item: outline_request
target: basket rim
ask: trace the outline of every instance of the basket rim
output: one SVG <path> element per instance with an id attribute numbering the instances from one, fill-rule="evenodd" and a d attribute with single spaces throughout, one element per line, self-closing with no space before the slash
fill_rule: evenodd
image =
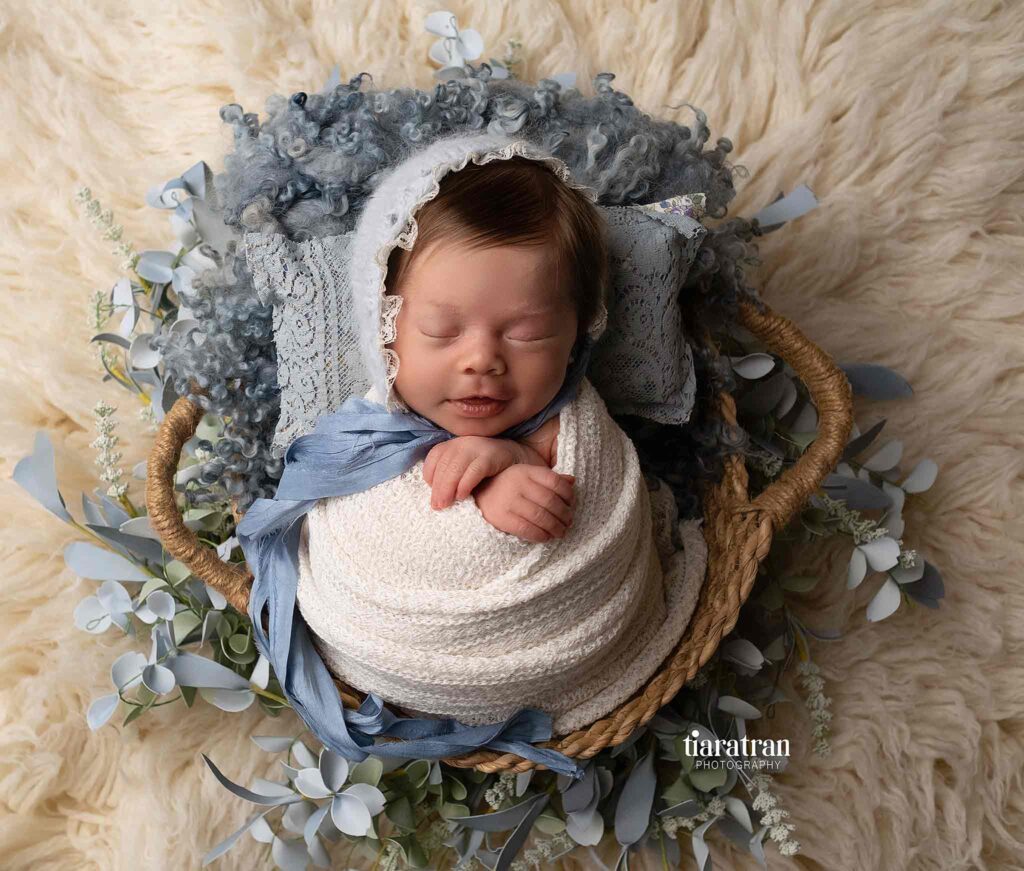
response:
<path id="1" fill-rule="evenodd" d="M 741 302 L 737 310 L 741 324 L 785 360 L 807 387 L 818 410 L 818 436 L 795 464 L 750 501 L 747 470 L 740 454 L 727 456 L 721 481 L 705 489 L 703 533 L 708 544 L 708 566 L 695 609 L 678 642 L 643 686 L 607 715 L 570 734 L 534 744 L 585 760 L 606 747 L 623 743 L 679 691 L 713 655 L 723 637 L 731 631 L 755 581 L 759 564 L 768 554 L 774 532 L 783 527 L 820 484 L 841 456 L 852 428 L 852 391 L 846 376 L 827 353 L 808 339 L 794 324 L 758 300 L 758 305 Z M 183 523 L 175 498 L 174 479 L 183 444 L 192 437 L 204 413 L 200 406 L 182 396 L 165 416 L 153 444 L 147 464 L 146 497 L 151 524 L 167 550 L 208 585 L 218 590 L 239 613 L 248 614 L 248 596 L 253 577 L 252 570 L 224 562 Z M 508 752 L 478 750 L 442 759 L 453 767 L 516 773 L 547 766 Z M 344 705 L 357 708 L 366 694 L 334 678 Z M 728 424 L 736 425 L 735 403 L 730 393 L 719 393 L 720 414 Z M 237 524 L 242 515 L 232 499 L 232 514 Z M 394 711 L 402 707 L 388 703 Z"/>

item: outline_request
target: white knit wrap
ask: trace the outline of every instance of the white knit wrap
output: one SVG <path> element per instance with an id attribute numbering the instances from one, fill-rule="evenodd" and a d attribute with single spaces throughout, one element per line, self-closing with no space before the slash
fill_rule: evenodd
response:
<path id="1" fill-rule="evenodd" d="M 304 521 L 299 556 L 298 603 L 328 668 L 346 682 L 419 715 L 453 717 L 469 725 L 501 721 L 524 707 L 535 707 L 552 714 L 554 735 L 567 734 L 608 713 L 640 688 L 678 643 L 694 609 L 708 557 L 700 520 L 679 522 L 674 498 L 664 482 L 648 492 L 633 443 L 610 416 L 598 391 L 584 378 L 575 399 L 561 409 L 555 471 L 576 475 L 577 506 L 566 537 L 535 544 L 495 529 L 483 517 L 472 496 L 439 512 L 429 507 L 431 488 L 423 479 L 421 461 L 401 475 L 356 494 L 320 500 Z"/>

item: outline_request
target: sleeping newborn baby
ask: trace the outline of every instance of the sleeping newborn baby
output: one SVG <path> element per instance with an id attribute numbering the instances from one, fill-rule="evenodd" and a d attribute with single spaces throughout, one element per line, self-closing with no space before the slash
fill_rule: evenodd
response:
<path id="1" fill-rule="evenodd" d="M 680 640 L 695 605 L 707 559 L 699 520 L 680 523 L 670 489 L 660 481 L 649 491 L 634 447 L 584 373 L 590 347 L 606 326 L 607 230 L 591 191 L 573 183 L 564 164 L 526 142 L 485 134 L 435 143 L 389 173 L 368 200 L 356 231 L 351 268 L 367 289 L 354 299 L 364 321 L 376 325 L 361 348 L 377 377 L 364 399 L 432 423 L 449 434 L 400 473 L 355 493 L 319 499 L 304 519 L 299 538 L 297 602 L 317 650 L 337 678 L 417 716 L 452 717 L 471 725 L 499 722 L 527 706 L 552 714 L 554 735 L 566 734 L 608 713 L 642 686 Z M 544 422 L 518 437 L 508 435 L 539 416 Z"/>

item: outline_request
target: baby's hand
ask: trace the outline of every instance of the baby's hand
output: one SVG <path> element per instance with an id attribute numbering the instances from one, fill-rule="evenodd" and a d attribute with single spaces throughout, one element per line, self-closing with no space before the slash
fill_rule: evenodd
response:
<path id="1" fill-rule="evenodd" d="M 490 524 L 499 530 L 533 542 L 545 542 L 553 537 L 562 538 L 571 524 L 575 506 L 574 477 L 558 473 L 544 466 L 516 463 L 483 483 L 473 494 L 481 513 Z"/>
<path id="2" fill-rule="evenodd" d="M 481 481 L 499 474 L 514 464 L 525 462 L 525 447 L 512 440 L 472 436 L 463 436 L 447 440 L 433 447 L 425 458 L 422 472 L 424 480 L 432 487 L 431 508 L 440 509 L 469 496 Z"/>

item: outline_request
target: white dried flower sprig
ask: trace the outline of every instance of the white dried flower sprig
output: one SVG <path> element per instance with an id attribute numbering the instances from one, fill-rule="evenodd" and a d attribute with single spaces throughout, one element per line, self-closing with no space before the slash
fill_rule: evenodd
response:
<path id="1" fill-rule="evenodd" d="M 716 794 L 702 808 L 700 812 L 691 817 L 683 817 L 667 816 L 660 819 L 661 827 L 665 834 L 672 839 L 676 839 L 678 830 L 682 828 L 691 832 L 710 819 L 724 816 L 726 812 L 726 806 L 724 800 Z"/>
<path id="2" fill-rule="evenodd" d="M 564 830 L 549 839 L 538 841 L 534 847 L 527 850 L 510 865 L 510 871 L 531 871 L 531 869 L 541 869 L 550 867 L 551 860 L 556 856 L 574 847 L 575 843 Z"/>
<path id="3" fill-rule="evenodd" d="M 495 783 L 485 793 L 485 799 L 491 808 L 496 810 L 499 809 L 504 800 L 514 798 L 515 794 L 516 775 L 507 772 L 503 772 Z"/>
<path id="4" fill-rule="evenodd" d="M 877 521 L 869 518 L 862 518 L 860 512 L 849 508 L 844 501 L 836 500 L 825 493 L 818 496 L 829 516 L 839 520 L 838 530 L 852 536 L 855 544 L 863 544 L 888 535 L 888 530 Z"/>
<path id="5" fill-rule="evenodd" d="M 797 668 L 800 678 L 800 682 L 807 694 L 806 703 L 813 724 L 812 735 L 815 739 L 814 752 L 821 757 L 827 757 L 831 752 L 831 746 L 828 739 L 830 734 L 830 723 L 833 716 L 830 710 L 831 700 L 823 692 L 825 681 L 821 676 L 819 667 L 809 660 L 799 662 Z"/>
<path id="6" fill-rule="evenodd" d="M 122 258 L 120 265 L 121 270 L 132 270 L 138 258 L 138 254 L 131 243 L 124 241 L 123 236 L 123 226 L 114 223 L 113 212 L 109 209 L 104 211 L 99 201 L 93 198 L 90 188 L 82 186 L 76 193 L 75 198 L 84 207 L 86 215 L 92 224 L 102 231 L 102 238 L 117 243 L 111 250 Z"/>
<path id="7" fill-rule="evenodd" d="M 800 849 L 800 844 L 789 836 L 795 829 L 795 825 L 784 821 L 790 816 L 789 812 L 778 806 L 778 799 L 771 791 L 773 780 L 771 776 L 761 771 L 752 776 L 753 785 L 757 792 L 753 799 L 753 809 L 761 814 L 761 825 L 768 826 L 768 837 L 775 842 L 781 855 L 786 856 L 795 855 Z"/>
<path id="8" fill-rule="evenodd" d="M 117 422 L 113 415 L 117 408 L 100 399 L 93 408 L 99 435 L 90 445 L 101 452 L 94 462 L 102 468 L 100 478 L 109 485 L 107 495 L 120 500 L 126 497 L 128 486 L 123 480 L 125 471 L 117 465 L 123 455 L 115 449 L 120 439 L 114 432 Z"/>

